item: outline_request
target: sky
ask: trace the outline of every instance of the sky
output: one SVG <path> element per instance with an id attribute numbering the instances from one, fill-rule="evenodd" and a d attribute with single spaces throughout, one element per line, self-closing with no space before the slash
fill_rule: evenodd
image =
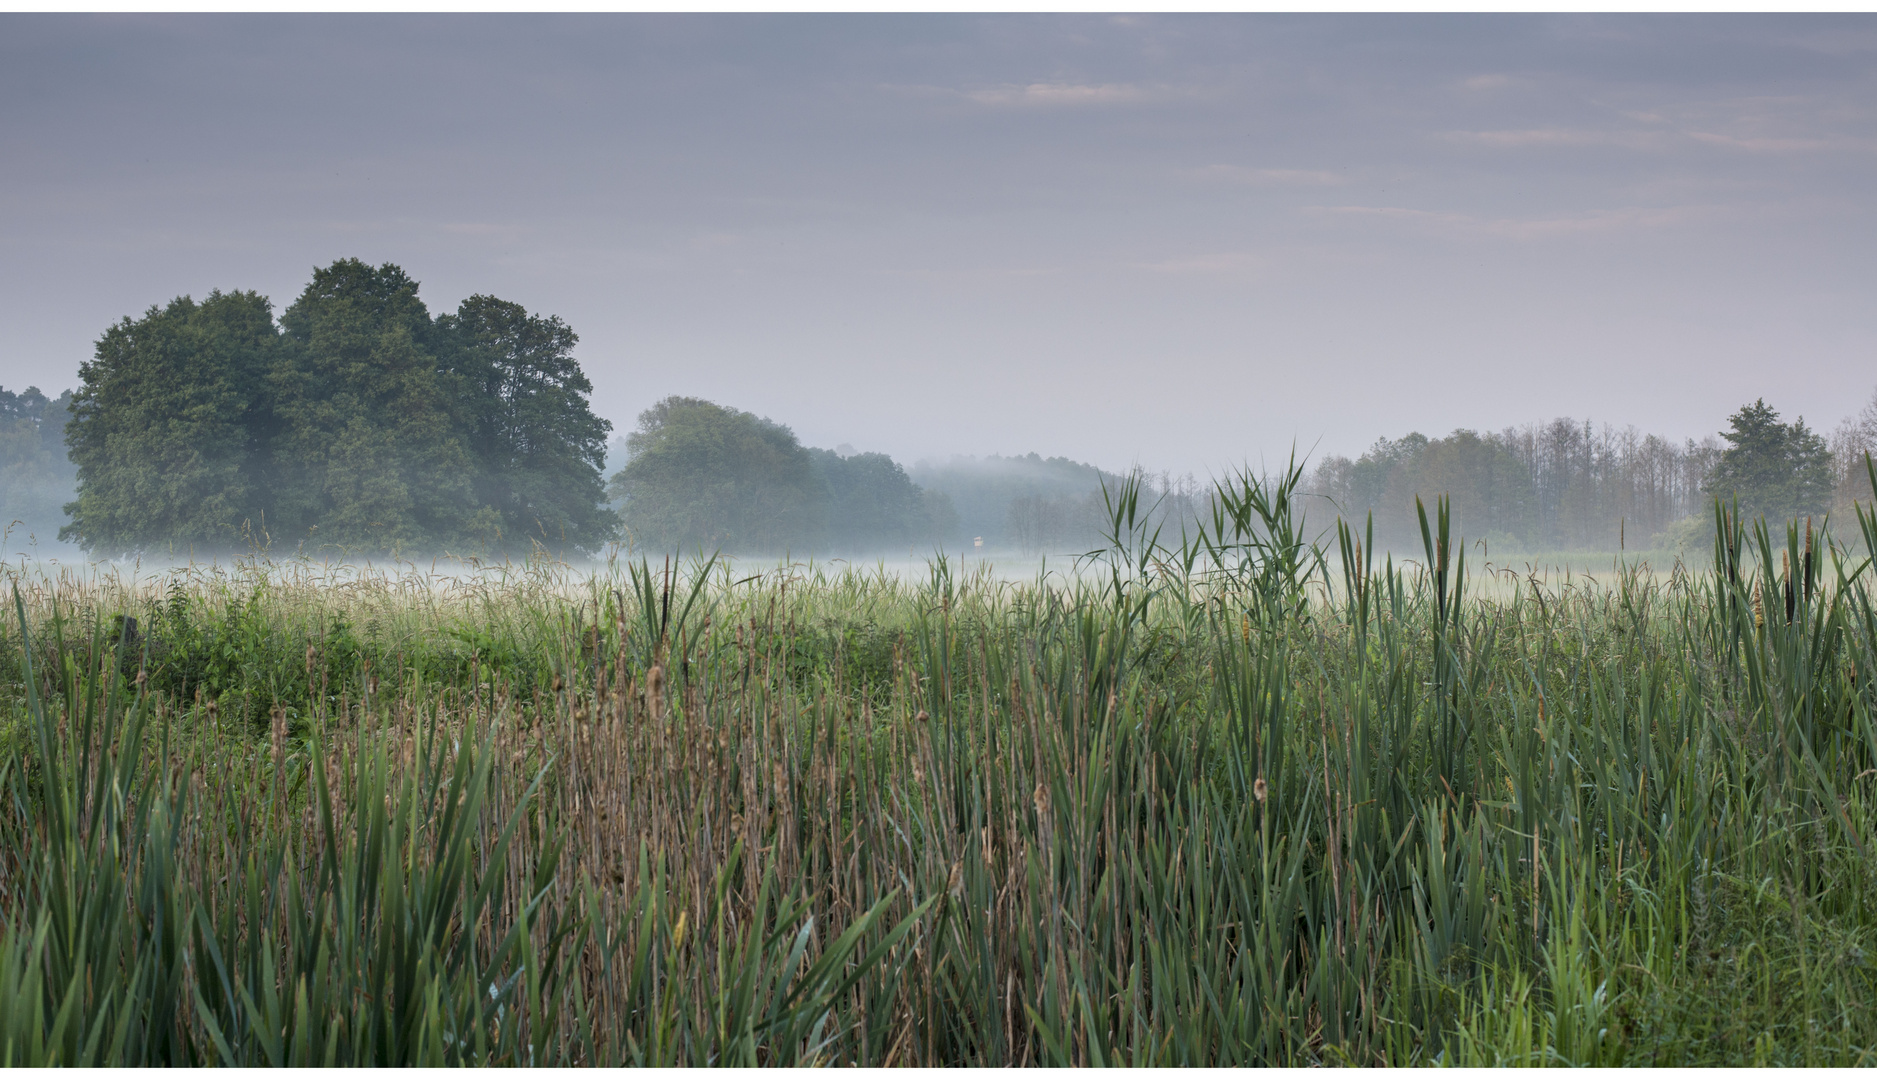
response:
<path id="1" fill-rule="evenodd" d="M 319 266 L 347 256 L 400 265 L 436 314 L 486 292 L 569 322 L 600 413 L 624 432 L 650 404 L 672 393 L 703 397 L 790 424 L 806 444 L 884 451 L 905 462 L 956 454 L 1060 454 L 1099 465 L 1213 473 L 1301 452 L 1356 455 L 1379 436 L 1498 428 L 1566 415 L 1699 439 L 1755 397 L 1827 431 L 1877 389 L 1877 18 L 1862 16 L 64 16 L 0 15 L 0 387 L 67 388 L 107 325 L 183 294 L 255 288 L 287 307 Z"/>

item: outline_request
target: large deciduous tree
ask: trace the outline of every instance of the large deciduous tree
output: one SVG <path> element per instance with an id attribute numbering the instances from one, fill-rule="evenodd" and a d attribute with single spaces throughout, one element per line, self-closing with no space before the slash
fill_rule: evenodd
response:
<path id="1" fill-rule="evenodd" d="M 602 505 L 605 496 L 602 473 L 611 423 L 594 415 L 587 402 L 592 386 L 571 354 L 578 337 L 560 318 L 534 316 L 518 304 L 479 294 L 465 300 L 456 313 L 439 317 L 437 324 L 447 340 L 452 368 L 467 388 L 469 446 L 476 463 L 473 479 L 475 501 L 499 515 L 500 540 L 509 544 L 535 542 L 593 552 L 617 533 L 618 518 Z"/>
<path id="2" fill-rule="evenodd" d="M 441 370 L 436 351 L 438 332 L 417 293 L 418 285 L 393 264 L 374 267 L 352 258 L 318 270 L 298 300 L 281 315 L 283 357 L 273 381 L 282 425 L 274 461 L 280 501 L 271 524 L 274 536 L 319 547 L 395 551 L 422 546 L 450 547 L 494 540 L 499 518 L 475 505 L 463 396 L 451 375 Z"/>
<path id="3" fill-rule="evenodd" d="M 828 540 L 830 549 L 851 553 L 897 550 L 939 539 L 955 526 L 956 515 L 944 494 L 926 491 L 910 479 L 903 467 L 883 453 L 841 453 L 823 448 L 809 451 L 828 493 Z"/>
<path id="4" fill-rule="evenodd" d="M 265 386 L 279 346 L 269 300 L 253 292 L 212 293 L 200 304 L 186 297 L 109 328 L 97 344 L 94 360 L 83 364 L 65 435 L 77 470 L 78 498 L 66 507 L 72 519 L 59 533 L 96 553 L 113 554 L 171 546 L 223 548 L 238 545 L 245 532 L 260 530 L 271 493 L 262 475 L 277 421 Z"/>
<path id="5" fill-rule="evenodd" d="M 701 399 L 673 396 L 640 414 L 637 429 L 628 436 L 628 462 L 609 484 L 632 540 L 640 547 L 665 550 L 684 549 L 753 553 L 815 550 L 825 539 L 828 494 L 809 454 L 788 427 Z"/>
<path id="6" fill-rule="evenodd" d="M 347 259 L 321 269 L 276 326 L 268 300 L 253 293 L 214 293 L 200 304 L 186 297 L 110 328 L 83 369 L 67 437 L 78 472 L 78 497 L 62 535 L 97 553 L 114 554 L 184 546 L 225 550 L 257 543 L 327 553 L 526 550 L 537 542 L 557 551 L 592 553 L 612 537 L 616 522 L 604 507 L 600 468 L 607 426 L 586 408 L 591 388 L 570 353 L 576 338 L 566 325 L 489 296 L 474 296 L 456 313 L 434 321 L 403 270 Z"/>

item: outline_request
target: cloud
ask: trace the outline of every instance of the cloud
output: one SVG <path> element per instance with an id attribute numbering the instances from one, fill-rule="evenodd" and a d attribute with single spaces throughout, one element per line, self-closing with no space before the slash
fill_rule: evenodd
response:
<path id="1" fill-rule="evenodd" d="M 1146 96 L 1146 90 L 1138 85 L 1125 83 L 1084 84 L 1064 83 L 1031 83 L 1026 85 L 1010 84 L 962 92 L 965 97 L 977 103 L 997 107 L 1050 107 L 1104 105 L 1138 101 Z"/>
<path id="2" fill-rule="evenodd" d="M 1354 206 L 1311 206 L 1311 212 L 1351 217 L 1378 218 L 1423 224 L 1448 233 L 1527 241 L 1671 227 L 1712 216 L 1715 208 L 1698 206 L 1635 207 L 1591 211 L 1574 215 L 1516 218 L 1488 218 L 1463 214 L 1398 207 Z"/>
<path id="3" fill-rule="evenodd" d="M 1562 147 L 1617 146 L 1636 149 L 1653 148 L 1662 145 L 1665 136 L 1659 132 L 1633 131 L 1606 131 L 1559 128 L 1480 131 L 1449 131 L 1442 136 L 1451 141 L 1498 147 Z"/>
<path id="4" fill-rule="evenodd" d="M 1319 170 L 1250 167 L 1222 164 L 1215 164 L 1188 171 L 1190 176 L 1200 180 L 1267 186 L 1331 186 L 1343 183 L 1345 179 L 1337 173 Z"/>
<path id="5" fill-rule="evenodd" d="M 1802 153 L 1833 150 L 1871 150 L 1872 144 L 1869 140 L 1851 139 L 1816 138 L 1744 137 L 1709 132 L 1689 131 L 1688 137 L 1702 143 L 1756 153 Z"/>
<path id="6" fill-rule="evenodd" d="M 515 239 L 526 234 L 529 230 L 519 225 L 482 222 L 455 222 L 440 224 L 441 231 L 452 234 L 471 236 L 492 236 L 507 239 Z"/>
<path id="7" fill-rule="evenodd" d="M 1511 81 L 1510 77 L 1503 74 L 1484 74 L 1467 78 L 1462 84 L 1466 89 L 1474 91 L 1484 91 L 1496 89 L 1509 85 Z"/>
<path id="8" fill-rule="evenodd" d="M 1740 136 L 1708 131 L 1637 130 L 1605 131 L 1590 129 L 1543 128 L 1537 129 L 1445 132 L 1442 137 L 1450 141 L 1505 148 L 1549 147 L 1570 148 L 1604 146 L 1637 149 L 1664 150 L 1673 145 L 1686 146 L 1688 141 L 1754 153 L 1807 153 L 1827 151 L 1870 151 L 1877 146 L 1872 140 L 1840 137 L 1812 137 Z M 1636 115 L 1638 119 L 1660 121 L 1661 117 L 1653 115 Z"/>
<path id="9" fill-rule="evenodd" d="M 1137 268 L 1159 274 L 1226 274 L 1261 268 L 1269 261 L 1250 252 L 1227 251 L 1223 252 L 1206 253 L 1136 264 Z"/>

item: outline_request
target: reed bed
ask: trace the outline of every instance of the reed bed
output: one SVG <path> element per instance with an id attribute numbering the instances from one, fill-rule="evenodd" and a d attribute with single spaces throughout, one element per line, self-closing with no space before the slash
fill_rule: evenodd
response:
<path id="1" fill-rule="evenodd" d="M 10 1064 L 472 1065 L 1864 1064 L 1877 1046 L 1874 826 L 1877 518 L 1862 510 L 1850 545 L 1799 522 L 1776 532 L 1719 510 L 1712 566 L 1622 567 L 1593 581 L 1506 576 L 1481 590 L 1440 505 L 1424 512 L 1425 561 L 1399 567 L 1346 525 L 1317 544 L 1294 513 L 1295 473 L 1222 482 L 1211 519 L 1175 542 L 1149 530 L 1133 486 L 1112 499 L 1109 544 L 1071 576 L 1015 584 L 934 561 L 923 579 L 795 567 L 736 577 L 717 564 L 620 564 L 582 575 L 540 564 L 438 583 L 251 564 L 166 570 L 133 581 L 17 572 L 0 673 L 10 690 L 0 739 L 0 1061 Z"/>

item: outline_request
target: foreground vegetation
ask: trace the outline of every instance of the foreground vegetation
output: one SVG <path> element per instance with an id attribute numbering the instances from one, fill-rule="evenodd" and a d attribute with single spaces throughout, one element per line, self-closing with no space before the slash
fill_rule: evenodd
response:
<path id="1" fill-rule="evenodd" d="M 1132 486 L 1115 500 L 1109 548 L 1077 577 L 1016 586 L 934 565 L 922 582 L 790 568 L 739 578 L 719 566 L 609 568 L 584 576 L 543 564 L 442 582 L 273 565 L 179 570 L 146 585 L 16 572 L 15 626 L 0 649 L 11 694 L 0 783 L 0 1059 L 12 1064 L 1785 1064 L 1864 1063 L 1876 1045 L 1877 697 L 1876 517 L 1862 510 L 1851 546 L 1803 523 L 1772 532 L 1719 512 L 1714 566 L 1633 567 L 1599 583 L 1506 576 L 1483 590 L 1441 506 L 1424 514 L 1426 565 L 1397 566 L 1347 527 L 1316 549 L 1292 515 L 1295 473 L 1276 485 L 1226 483 L 1203 535 L 1178 546 L 1146 532 Z"/>

